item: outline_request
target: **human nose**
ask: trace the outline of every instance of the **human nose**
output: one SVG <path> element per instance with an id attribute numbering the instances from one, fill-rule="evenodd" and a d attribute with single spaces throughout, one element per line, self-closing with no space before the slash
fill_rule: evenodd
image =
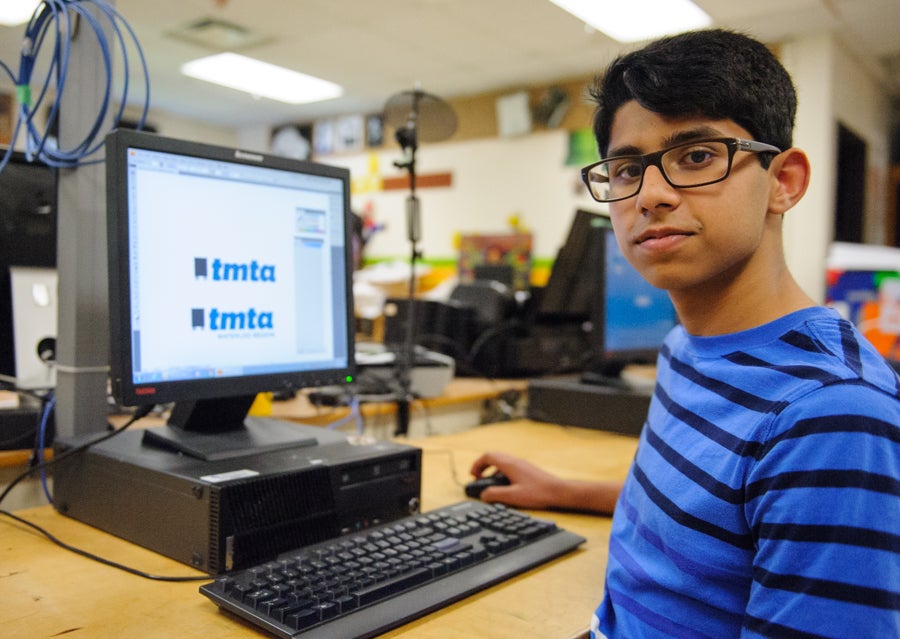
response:
<path id="1" fill-rule="evenodd" d="M 653 211 L 661 206 L 671 207 L 677 204 L 678 190 L 671 186 L 665 178 L 660 167 L 654 164 L 646 167 L 640 189 L 637 195 L 638 203 L 642 210 Z"/>

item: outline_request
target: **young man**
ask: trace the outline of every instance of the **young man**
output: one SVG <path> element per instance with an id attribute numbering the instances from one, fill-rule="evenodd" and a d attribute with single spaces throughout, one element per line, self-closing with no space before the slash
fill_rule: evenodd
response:
<path id="1" fill-rule="evenodd" d="M 481 498 L 523 507 L 614 510 L 605 593 L 590 628 L 593 638 L 659 638 L 900 637 L 900 379 L 851 325 L 809 299 L 787 270 L 782 247 L 783 217 L 805 192 L 810 177 L 807 156 L 791 144 L 796 95 L 787 72 L 761 43 L 736 33 L 710 29 L 664 39 L 615 60 L 593 92 L 598 105 L 593 128 L 603 160 L 582 171 L 594 198 L 606 202 L 621 251 L 651 284 L 668 290 L 681 320 L 661 349 L 654 395 L 633 466 L 623 486 L 567 481 L 500 452 L 483 455 L 471 468 L 476 477 L 492 466 L 506 474 L 512 485 L 487 489 Z"/>

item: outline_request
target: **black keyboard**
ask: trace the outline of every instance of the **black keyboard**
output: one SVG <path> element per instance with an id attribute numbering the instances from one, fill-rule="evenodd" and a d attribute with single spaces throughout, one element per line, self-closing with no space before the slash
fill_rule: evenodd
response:
<path id="1" fill-rule="evenodd" d="M 502 506 L 467 501 L 323 542 L 281 555 L 275 560 L 225 575 L 201 587 L 199 591 L 220 606 L 276 636 L 309 639 L 375 636 L 571 551 L 586 540 L 551 523 Z"/>

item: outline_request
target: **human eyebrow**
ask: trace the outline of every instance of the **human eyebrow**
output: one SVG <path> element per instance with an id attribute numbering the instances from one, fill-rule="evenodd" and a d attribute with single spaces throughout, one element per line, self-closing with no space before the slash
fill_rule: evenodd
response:
<path id="1" fill-rule="evenodd" d="M 723 133 L 715 128 L 707 126 L 701 126 L 696 128 L 677 132 L 671 135 L 664 140 L 662 148 L 666 148 L 684 143 L 716 137 L 723 137 Z"/>
<path id="2" fill-rule="evenodd" d="M 664 149 L 684 143 L 711 138 L 725 137 L 724 132 L 709 126 L 699 126 L 694 128 L 675 132 L 663 140 L 661 148 Z M 633 145 L 626 145 L 609 150 L 604 159 L 608 159 L 625 156 L 632 156 L 645 154 L 643 150 Z"/>
<path id="3" fill-rule="evenodd" d="M 608 159 L 625 156 L 629 156 L 642 155 L 642 150 L 634 146 L 623 146 L 610 150 L 604 159 Z"/>

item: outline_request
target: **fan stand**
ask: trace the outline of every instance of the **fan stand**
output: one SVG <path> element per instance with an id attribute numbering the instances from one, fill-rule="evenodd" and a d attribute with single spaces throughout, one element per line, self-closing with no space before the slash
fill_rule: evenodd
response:
<path id="1" fill-rule="evenodd" d="M 422 257 L 417 245 L 421 237 L 421 219 L 419 201 L 416 192 L 416 156 L 419 141 L 440 141 L 448 138 L 455 132 L 457 122 L 455 114 L 449 105 L 437 97 L 417 89 L 398 94 L 389 99 L 385 106 L 384 119 L 386 124 L 395 128 L 395 138 L 406 155 L 405 159 L 394 162 L 395 167 L 408 170 L 410 193 L 406 201 L 407 238 L 410 244 L 410 271 L 408 287 L 407 322 L 403 346 L 396 359 L 395 373 L 399 387 L 396 400 L 397 416 L 396 436 L 407 436 L 409 427 L 411 402 L 414 398 L 411 387 L 411 375 L 414 362 L 416 315 L 415 291 L 416 287 L 416 263 Z"/>

